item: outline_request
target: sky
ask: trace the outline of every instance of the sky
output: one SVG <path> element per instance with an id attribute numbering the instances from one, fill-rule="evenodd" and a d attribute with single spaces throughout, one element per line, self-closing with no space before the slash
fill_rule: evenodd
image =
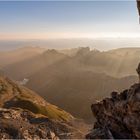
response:
<path id="1" fill-rule="evenodd" d="M 140 37 L 140 27 L 138 19 L 138 14 L 135 0 L 133 1 L 41 1 L 43 2 L 37 1 L 6 1 L 0 1 L 0 40 L 28 39 L 46 39 L 67 38 L 84 38 L 117 37 Z"/>

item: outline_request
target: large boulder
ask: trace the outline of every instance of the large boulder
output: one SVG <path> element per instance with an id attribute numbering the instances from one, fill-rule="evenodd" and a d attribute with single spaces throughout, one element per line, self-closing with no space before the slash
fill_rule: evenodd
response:
<path id="1" fill-rule="evenodd" d="M 94 116 L 96 119 L 96 123 L 95 121 L 94 126 L 91 132 L 85 136 L 88 139 L 135 139 L 140 139 L 140 119 L 139 115 L 140 109 L 140 84 L 138 83 L 139 84 L 135 84 L 128 89 L 120 93 L 115 92 L 117 91 L 111 93 L 111 97 L 110 98 L 106 98 L 101 101 L 94 104 L 92 104 L 91 108 Z"/>

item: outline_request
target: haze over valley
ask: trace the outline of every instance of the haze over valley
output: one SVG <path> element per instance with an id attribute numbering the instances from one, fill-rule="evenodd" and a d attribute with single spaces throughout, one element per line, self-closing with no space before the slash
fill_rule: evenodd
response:
<path id="1" fill-rule="evenodd" d="M 140 120 L 139 118 L 140 106 L 140 26 L 138 21 L 140 14 L 140 1 L 77 1 L 40 1 L 0 1 L 0 93 L 0 139 L 50 139 L 54 140 L 69 139 L 140 139 Z"/>
<path id="2" fill-rule="evenodd" d="M 37 47 L 26 47 L 8 51 L 6 51 L 0 56 L 1 68 L 5 75 L 18 82 L 28 79 L 26 83 L 25 81 L 25 86 L 37 92 L 38 94 L 51 103 L 58 106 L 67 111 L 78 118 L 83 119 L 87 122 L 90 122 L 92 119 L 92 115 L 90 109 L 86 109 L 93 101 L 100 100 L 104 97 L 107 97 L 113 90 L 120 91 L 123 89 L 129 87 L 133 83 L 138 81 L 135 69 L 139 61 L 140 52 L 140 48 L 127 48 L 115 49 L 107 51 L 101 51 L 94 49 L 93 50 L 88 47 L 83 47 L 68 49 L 59 50 L 51 49 L 45 49 Z"/>
<path id="3" fill-rule="evenodd" d="M 18 48 L 27 47 L 39 47 L 47 49 L 55 49 L 59 50 L 75 48 L 80 47 L 85 47 L 89 46 L 92 49 L 96 49 L 101 51 L 105 51 L 118 48 L 135 48 L 139 47 L 140 41 L 139 37 L 133 37 L 135 38 L 129 37 L 122 37 L 124 38 L 117 36 L 119 37 L 100 37 L 82 38 L 70 38 L 46 39 L 36 39 L 18 40 L 0 40 L 0 50 L 3 51 L 13 50 Z"/>

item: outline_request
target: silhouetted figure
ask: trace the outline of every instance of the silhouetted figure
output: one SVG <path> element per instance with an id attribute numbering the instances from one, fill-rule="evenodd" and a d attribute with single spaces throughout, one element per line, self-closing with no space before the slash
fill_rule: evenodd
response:
<path id="1" fill-rule="evenodd" d="M 138 67 L 136 70 L 138 74 L 139 78 L 139 84 L 140 82 L 140 64 L 139 62 Z"/>

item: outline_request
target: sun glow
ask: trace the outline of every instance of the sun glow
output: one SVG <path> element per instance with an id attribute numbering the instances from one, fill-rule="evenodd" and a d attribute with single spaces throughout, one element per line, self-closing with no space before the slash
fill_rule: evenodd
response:
<path id="1" fill-rule="evenodd" d="M 123 32 L 110 32 L 94 33 L 84 33 L 80 32 L 82 33 L 77 32 L 79 33 L 69 32 L 52 32 L 50 33 L 21 33 L 1 34 L 0 36 L 0 40 L 13 40 L 30 39 L 60 39 L 60 38 L 64 39 L 67 38 L 65 39 L 72 38 L 140 38 L 140 33 L 132 32 L 127 32 L 129 33 Z"/>

